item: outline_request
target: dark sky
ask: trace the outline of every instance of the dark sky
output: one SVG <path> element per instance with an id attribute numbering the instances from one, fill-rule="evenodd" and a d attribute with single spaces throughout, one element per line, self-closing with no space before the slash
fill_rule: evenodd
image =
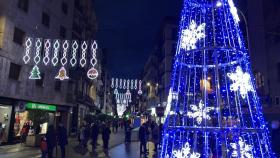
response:
<path id="1" fill-rule="evenodd" d="M 145 63 L 149 54 L 152 50 L 154 45 L 154 40 L 164 17 L 169 16 L 179 17 L 180 15 L 182 0 L 95 0 L 96 11 L 98 24 L 98 29 L 97 38 L 99 42 L 99 46 L 102 48 L 106 48 L 108 60 L 107 61 L 108 67 L 113 77 L 137 77 L 142 71 Z"/>

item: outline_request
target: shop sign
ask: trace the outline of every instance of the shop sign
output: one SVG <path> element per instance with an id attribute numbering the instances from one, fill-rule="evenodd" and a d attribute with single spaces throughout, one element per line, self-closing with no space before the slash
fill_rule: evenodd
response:
<path id="1" fill-rule="evenodd" d="M 56 111 L 56 106 L 53 105 L 43 104 L 28 102 L 26 105 L 26 109 L 35 110 L 52 111 Z"/>

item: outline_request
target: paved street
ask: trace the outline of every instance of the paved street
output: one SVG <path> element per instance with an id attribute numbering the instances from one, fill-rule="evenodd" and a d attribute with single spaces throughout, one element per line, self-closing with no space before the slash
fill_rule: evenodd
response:
<path id="1" fill-rule="evenodd" d="M 108 158 L 106 157 L 115 158 L 136 158 L 140 157 L 139 142 L 135 141 L 137 137 L 137 130 L 134 130 L 132 137 L 133 142 L 129 144 L 125 144 L 123 143 L 124 139 L 124 134 L 123 130 L 116 133 L 112 133 L 111 136 L 109 147 L 110 149 L 108 153 L 105 153 L 102 148 L 102 142 L 101 135 L 99 135 L 98 146 L 95 152 L 92 152 L 90 142 L 88 146 L 88 151 L 83 155 L 75 151 L 78 145 L 78 142 L 76 138 L 70 138 L 69 140 L 69 144 L 66 149 L 67 157 L 68 158 Z M 28 147 L 24 147 L 26 146 L 19 144 L 14 145 L 0 146 L 0 157 L 3 158 L 39 158 L 40 156 L 40 152 L 39 148 Z M 146 146 L 150 149 L 148 158 L 156 157 L 153 152 L 153 145 L 154 144 L 150 143 Z M 59 146 L 58 148 L 57 157 L 60 157 L 59 150 Z"/>

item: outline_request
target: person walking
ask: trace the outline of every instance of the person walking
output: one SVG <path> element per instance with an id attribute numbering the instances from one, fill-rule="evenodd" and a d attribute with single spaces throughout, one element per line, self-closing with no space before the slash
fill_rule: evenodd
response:
<path id="1" fill-rule="evenodd" d="M 147 154 L 147 150 L 146 146 L 148 138 L 147 128 L 147 124 L 145 123 L 144 123 L 140 126 L 139 130 L 139 134 L 138 137 L 139 135 L 140 147 L 140 155 L 145 154 Z"/>
<path id="2" fill-rule="evenodd" d="M 56 145 L 56 135 L 55 130 L 53 125 L 50 125 L 48 128 L 46 135 L 47 146 L 48 150 L 47 148 L 48 154 L 48 158 L 53 158 L 53 150 Z"/>
<path id="3" fill-rule="evenodd" d="M 104 150 L 108 150 L 108 146 L 111 132 L 110 128 L 108 124 L 103 124 L 102 137 L 103 142 L 103 146 Z"/>
<path id="4" fill-rule="evenodd" d="M 131 131 L 132 129 L 129 121 L 128 120 L 125 124 L 125 143 L 130 143 L 131 141 Z"/>
<path id="5" fill-rule="evenodd" d="M 94 151 L 96 149 L 97 143 L 99 132 L 99 127 L 97 122 L 95 122 L 92 127 L 91 138 L 92 136 L 92 151 Z"/>
<path id="6" fill-rule="evenodd" d="M 154 144 L 154 151 L 157 152 L 157 150 L 159 142 L 159 128 L 157 124 L 157 123 L 154 122 L 153 124 L 152 133 L 152 140 Z"/>
<path id="7" fill-rule="evenodd" d="M 114 123 L 115 133 L 119 132 L 118 131 L 118 125 L 119 127 L 118 122 L 118 120 L 115 120 Z"/>
<path id="8" fill-rule="evenodd" d="M 61 158 L 65 158 L 65 147 L 68 143 L 67 133 L 67 129 L 64 127 L 62 123 L 59 124 L 58 133 L 57 131 L 58 135 L 57 139 L 58 141 L 58 145 L 60 146 L 61 152 Z"/>
<path id="9" fill-rule="evenodd" d="M 40 145 L 41 153 L 41 158 L 46 158 L 48 151 L 46 138 L 44 135 L 41 139 Z"/>

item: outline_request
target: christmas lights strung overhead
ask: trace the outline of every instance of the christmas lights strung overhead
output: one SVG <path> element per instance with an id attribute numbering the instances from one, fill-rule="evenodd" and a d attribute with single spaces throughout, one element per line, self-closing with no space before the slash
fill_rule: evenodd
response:
<path id="1" fill-rule="evenodd" d="M 111 88 L 114 88 L 114 78 L 112 78 L 111 81 Z"/>
<path id="2" fill-rule="evenodd" d="M 87 75 L 89 79 L 93 79 L 92 80 L 97 78 L 98 76 L 98 72 L 96 68 L 95 67 L 97 63 L 96 54 L 97 48 L 98 50 L 98 46 L 96 42 L 97 41 L 94 41 L 91 48 L 92 53 L 92 57 L 90 61 L 91 67 L 92 65 L 91 69 L 88 70 Z"/>
<path id="3" fill-rule="evenodd" d="M 55 40 L 54 42 L 53 49 L 54 47 L 54 52 L 53 56 L 52 61 L 53 66 L 57 66 L 58 62 L 59 62 L 58 55 L 60 47 L 60 43 L 59 40 Z"/>
<path id="4" fill-rule="evenodd" d="M 46 67 L 50 61 L 50 57 L 48 56 L 50 56 L 50 52 L 49 52 L 51 47 L 51 43 L 50 39 L 46 39 L 45 42 L 44 47 L 45 51 L 44 55 L 45 54 L 43 58 L 43 62 Z"/>
<path id="5" fill-rule="evenodd" d="M 139 81 L 136 79 L 128 79 L 116 78 L 112 78 L 111 81 L 111 88 L 116 88 L 126 90 L 124 89 L 129 89 L 133 90 L 133 89 L 137 90 L 139 87 L 140 92 L 139 90 L 140 94 L 142 92 L 141 90 L 141 86 L 140 82 L 142 82 L 140 79 Z"/>
<path id="6" fill-rule="evenodd" d="M 85 66 L 87 62 L 85 61 L 87 61 L 86 58 L 87 48 L 88 48 L 86 40 L 85 42 L 84 40 L 81 46 L 82 52 L 82 56 L 80 60 L 80 65 L 81 67 L 85 67 Z"/>
<path id="7" fill-rule="evenodd" d="M 191 22 L 190 26 L 186 29 L 182 31 L 181 44 L 181 48 L 187 50 L 196 49 L 196 43 L 200 40 L 204 38 L 205 38 L 205 26 L 206 24 L 204 23 L 198 26 L 197 25 L 195 21 L 191 21 Z"/>
<path id="8" fill-rule="evenodd" d="M 136 78 L 134 83 L 135 83 L 134 89 L 136 90 L 137 88 L 137 80 Z"/>
<path id="9" fill-rule="evenodd" d="M 77 41 L 75 41 L 77 40 L 73 41 L 72 46 L 72 56 L 70 60 L 70 63 L 73 68 L 77 63 L 77 58 L 76 60 L 77 56 L 77 53 L 79 46 Z"/>
<path id="10" fill-rule="evenodd" d="M 55 79 L 58 79 L 62 81 L 65 80 L 69 79 L 68 75 L 67 77 L 67 72 L 65 68 L 65 64 L 66 65 L 68 60 L 67 59 L 67 53 L 69 46 L 69 44 L 67 40 L 65 40 L 62 45 L 63 51 L 62 57 L 63 56 L 60 60 L 60 62 L 62 66 L 59 71 L 57 77 L 56 75 Z"/>
<path id="11" fill-rule="evenodd" d="M 25 64 L 28 64 L 31 58 L 30 56 L 30 52 L 32 45 L 32 38 L 28 37 L 27 36 L 25 43 L 25 55 L 23 56 L 23 60 Z"/>
<path id="12" fill-rule="evenodd" d="M 139 80 L 138 89 L 138 94 L 141 95 L 142 95 L 142 82 L 143 81 Z"/>
<path id="13" fill-rule="evenodd" d="M 244 73 L 241 67 L 239 66 L 237 66 L 236 71 L 232 73 L 229 73 L 227 74 L 228 76 L 233 82 L 230 86 L 230 90 L 233 91 L 239 91 L 240 95 L 243 97 L 241 98 L 245 98 L 249 91 L 254 91 L 251 81 L 251 77 L 250 77 L 249 73 Z"/>
<path id="14" fill-rule="evenodd" d="M 42 39 L 38 38 L 36 38 L 35 43 L 35 49 L 36 47 L 34 61 L 35 64 L 30 73 L 29 79 L 35 79 L 33 80 L 41 79 L 40 72 L 38 65 L 39 64 L 41 60 L 40 53 L 42 45 Z"/>

